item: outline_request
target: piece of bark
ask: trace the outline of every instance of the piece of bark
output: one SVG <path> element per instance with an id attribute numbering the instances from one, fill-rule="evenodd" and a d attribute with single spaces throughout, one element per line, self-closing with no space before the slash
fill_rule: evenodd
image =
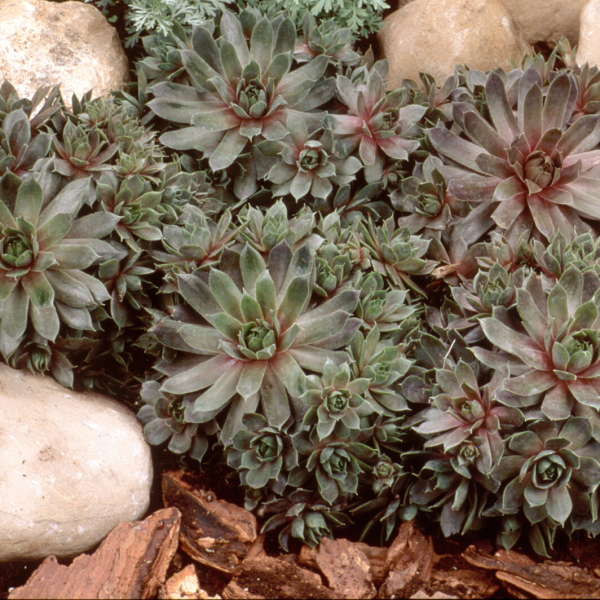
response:
<path id="1" fill-rule="evenodd" d="M 235 573 L 240 564 L 257 538 L 257 526 L 255 516 L 237 505 L 217 499 L 213 492 L 195 488 L 185 480 L 183 471 L 163 473 L 162 484 L 163 499 L 165 506 L 176 506 L 182 513 L 180 540 L 181 549 L 195 561 L 229 574 Z"/>
<path id="2" fill-rule="evenodd" d="M 256 559 L 267 555 L 264 548 L 265 534 L 259 534 L 256 539 L 250 547 L 246 556 L 244 560 Z"/>
<path id="3" fill-rule="evenodd" d="M 371 546 L 362 542 L 356 542 L 356 547 L 363 552 L 369 561 L 371 568 L 371 572 L 374 584 L 377 588 L 385 579 L 388 573 L 388 569 L 386 562 L 388 547 L 383 547 Z"/>
<path id="4" fill-rule="evenodd" d="M 374 597 L 376 593 L 372 578 L 370 564 L 365 554 L 358 548 L 356 544 L 346 539 L 337 539 L 323 538 L 317 549 L 315 559 L 317 567 L 325 577 L 326 582 L 338 597 L 343 598 L 369 599 Z"/>
<path id="5" fill-rule="evenodd" d="M 379 596 L 385 598 L 410 596 L 411 591 L 416 592 L 421 584 L 430 582 L 434 560 L 433 546 L 430 538 L 425 537 L 415 526 L 411 521 L 402 523 L 396 537 L 389 548 L 386 557 L 386 567 L 388 574 L 379 591 Z"/>
<path id="6" fill-rule="evenodd" d="M 372 546 L 362 542 L 355 542 L 354 545 L 358 549 L 366 556 L 370 564 L 372 580 L 375 586 L 378 587 L 383 583 L 388 573 L 388 569 L 386 565 L 387 547 Z M 318 567 L 316 559 L 317 549 L 303 544 L 297 559 L 299 564 L 318 570 Z"/>
<path id="7" fill-rule="evenodd" d="M 420 589 L 416 592 L 410 596 L 410 600 L 455 600 L 453 599 L 459 600 L 459 596 L 450 595 L 438 590 L 432 593 L 422 589 Z"/>
<path id="8" fill-rule="evenodd" d="M 166 581 L 161 587 L 159 596 L 160 600 L 211 600 L 221 598 L 218 596 L 210 596 L 201 586 L 199 582 L 194 564 L 190 564 L 170 577 Z"/>
<path id="9" fill-rule="evenodd" d="M 321 582 L 321 578 L 318 574 L 301 567 L 291 560 L 266 556 L 255 559 L 248 559 L 241 563 L 239 572 L 233 580 L 223 589 L 222 596 L 225 600 L 236 599 L 246 600 L 280 598 L 314 598 L 333 599 L 339 597 Z"/>
<path id="10" fill-rule="evenodd" d="M 10 600 L 30 598 L 65 599 L 130 599 L 156 597 L 159 586 L 164 582 L 168 568 L 177 548 L 181 516 L 177 508 L 165 508 L 157 511 L 144 520 L 120 524 L 109 534 L 93 554 L 83 554 L 75 558 L 69 566 L 59 564 L 54 556 L 47 557 L 30 577 L 26 584 L 13 590 L 9 596 Z"/>
<path id="11" fill-rule="evenodd" d="M 570 563 L 547 561 L 536 563 L 530 559 L 516 552 L 502 550 L 497 552 L 492 556 L 479 551 L 474 546 L 470 546 L 463 554 L 463 558 L 470 564 L 482 568 L 496 571 L 496 577 L 502 581 L 542 600 L 556 598 L 593 598 L 600 597 L 600 579 L 588 571 Z"/>
<path id="12" fill-rule="evenodd" d="M 468 599 L 473 598 L 486 598 L 492 596 L 499 590 L 500 586 L 493 574 L 486 571 L 460 568 L 452 570 L 439 570 L 435 569 L 432 574 L 432 578 L 430 586 L 431 589 L 442 589 L 450 592 L 450 590 L 458 594 L 460 598 Z"/>

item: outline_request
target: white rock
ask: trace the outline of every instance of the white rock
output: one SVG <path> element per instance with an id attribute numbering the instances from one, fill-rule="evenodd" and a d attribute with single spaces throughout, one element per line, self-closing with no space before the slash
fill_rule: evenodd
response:
<path id="1" fill-rule="evenodd" d="M 106 20 L 99 10 L 89 4 L 80 1 L 52 2 L 45 0 L 0 0 L 0 80 L 8 79 L 22 96 L 31 97 L 37 88 L 43 85 L 60 85 L 63 98 L 69 103 L 73 93 L 80 96 L 92 88 L 94 97 L 106 94 L 123 86 L 127 79 L 128 63 L 116 30 Z"/>
<path id="2" fill-rule="evenodd" d="M 589 0 L 583 9 L 580 16 L 580 35 L 576 59 L 577 64 L 582 66 L 586 63 L 593 65 L 600 66 L 600 0 Z"/>
<path id="3" fill-rule="evenodd" d="M 39 558 L 50 555 L 67 556 L 85 551 L 97 543 L 119 523 L 141 518 L 147 509 L 153 473 L 150 450 L 143 437 L 142 429 L 136 418 L 126 407 L 111 399 L 96 393 L 77 393 L 62 387 L 53 380 L 0 365 L 0 560 Z"/>
<path id="4" fill-rule="evenodd" d="M 414 0 L 385 18 L 379 37 L 384 53 L 390 64 L 389 86 L 394 87 L 400 84 L 403 78 L 410 78 L 419 81 L 418 72 L 425 71 L 433 75 L 440 85 L 453 72 L 456 64 L 467 64 L 470 68 L 486 70 L 499 67 L 507 69 L 519 62 L 530 49 L 521 36 L 500 0 Z"/>
<path id="5" fill-rule="evenodd" d="M 547 41 L 555 41 L 565 35 L 573 44 L 577 43 L 578 37 L 580 13 L 587 0 L 503 0 L 504 4 L 524 37 L 528 42 Z"/>

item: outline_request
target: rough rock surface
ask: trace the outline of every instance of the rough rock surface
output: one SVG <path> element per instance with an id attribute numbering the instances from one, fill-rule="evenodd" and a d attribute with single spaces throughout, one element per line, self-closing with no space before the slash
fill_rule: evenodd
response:
<path id="1" fill-rule="evenodd" d="M 530 42 L 559 40 L 561 36 L 566 36 L 573 44 L 577 43 L 578 37 L 580 13 L 587 0 L 502 0 L 525 39 Z"/>
<path id="2" fill-rule="evenodd" d="M 95 393 L 77 393 L 62 387 L 51 379 L 0 366 L 0 561 L 44 557 L 49 555 L 66 556 L 85 551 L 98 542 L 118 523 L 139 518 L 147 509 L 152 478 L 152 466 L 150 450 L 143 438 L 142 430 L 134 415 L 124 406 L 113 400 Z"/>
<path id="3" fill-rule="evenodd" d="M 31 97 L 37 88 L 43 85 L 60 85 L 63 97 L 69 103 L 73 92 L 79 96 L 92 89 L 94 96 L 104 95 L 123 86 L 127 78 L 128 64 L 116 30 L 94 6 L 79 1 L 55 2 L 44 0 L 1 0 L 0 5 L 0 79 L 8 79 L 23 96 Z"/>
<path id="4" fill-rule="evenodd" d="M 593 65 L 600 65 L 600 37 L 598 34 L 600 26 L 600 0 L 589 0 L 581 12 L 580 19 L 580 26 L 579 43 L 576 58 L 576 62 L 581 66 L 586 63 Z"/>
<path id="5" fill-rule="evenodd" d="M 415 0 L 387 16 L 379 36 L 383 51 L 390 64 L 389 87 L 396 87 L 405 77 L 417 80 L 420 71 L 430 72 L 441 83 L 453 72 L 456 64 L 466 64 L 472 68 L 486 70 L 499 67 L 507 69 L 519 62 L 529 49 L 500 0 Z"/>

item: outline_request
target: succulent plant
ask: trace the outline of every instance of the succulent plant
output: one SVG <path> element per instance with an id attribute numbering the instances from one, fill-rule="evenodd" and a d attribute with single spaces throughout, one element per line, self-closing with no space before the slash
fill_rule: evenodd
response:
<path id="1" fill-rule="evenodd" d="M 311 281 L 314 276 L 314 254 L 306 244 L 293 253 L 287 244 L 281 243 L 270 252 L 267 263 L 250 245 L 244 246 L 239 257 L 239 267 L 230 275 L 222 270 L 211 269 L 210 273 L 199 271 L 189 275 L 178 275 L 178 291 L 188 308 L 202 318 L 207 324 L 201 324 L 158 316 L 153 331 L 163 345 L 184 352 L 187 356 L 172 364 L 164 362 L 158 368 L 167 375 L 161 390 L 178 395 L 198 393 L 186 409 L 186 419 L 192 422 L 204 423 L 229 406 L 220 436 L 222 443 L 229 443 L 240 428 L 243 415 L 257 410 L 259 402 L 270 426 L 281 427 L 299 408 L 299 398 L 304 390 L 306 370 L 319 373 L 328 358 L 338 365 L 348 356 L 343 350 L 360 324 L 359 320 L 351 317 L 359 294 L 349 288 L 319 306 L 311 307 Z M 236 282 L 241 277 L 242 289 Z"/>
<path id="2" fill-rule="evenodd" d="M 120 180 L 112 173 L 103 173 L 97 181 L 97 198 L 105 210 L 121 217 L 115 230 L 120 241 L 127 243 L 136 249 L 140 248 L 140 241 L 158 241 L 162 239 L 161 224 L 161 192 L 153 190 L 151 184 L 140 175 L 132 175 Z"/>
<path id="3" fill-rule="evenodd" d="M 322 80 L 328 61 L 327 56 L 318 56 L 299 68 L 292 68 L 296 33 L 291 20 L 280 17 L 271 20 L 251 10 L 244 10 L 239 17 L 228 11 L 223 11 L 219 27 L 220 37 L 215 41 L 210 31 L 203 27 L 196 27 L 191 40 L 192 48 L 181 50 L 182 61 L 192 85 L 159 82 L 152 87 L 155 98 L 148 104 L 158 116 L 166 120 L 188 125 L 182 129 L 163 134 L 160 139 L 166 145 L 177 150 L 198 150 L 206 154 L 211 170 L 216 171 L 230 167 L 250 146 L 255 139 L 280 140 L 287 135 L 286 120 L 293 110 L 306 119 L 314 118 L 310 112 L 331 98 L 331 87 L 327 80 Z M 253 179 L 257 176 L 252 170 L 242 177 Z M 250 41 L 249 45 L 243 30 L 248 30 Z"/>
<path id="4" fill-rule="evenodd" d="M 316 482 L 319 494 L 326 503 L 331 506 L 343 499 L 351 498 L 357 494 L 360 474 L 369 467 L 367 461 L 373 461 L 378 453 L 374 449 L 354 439 L 356 435 L 346 435 L 343 440 L 333 436 L 321 440 L 316 427 L 312 427 L 310 432 L 302 431 L 294 437 L 294 442 L 301 456 L 306 456 L 306 460 L 303 474 L 305 478 L 312 477 Z"/>
<path id="5" fill-rule="evenodd" d="M 349 511 L 353 516 L 371 514 L 369 519 L 361 534 L 360 540 L 364 539 L 372 529 L 379 528 L 382 544 L 389 541 L 400 522 L 415 519 L 418 509 L 410 500 L 410 491 L 411 485 L 414 481 L 414 476 L 400 464 L 392 461 L 389 456 L 382 454 L 370 470 L 371 488 L 376 497 L 352 507 Z"/>
<path id="6" fill-rule="evenodd" d="M 0 181 L 0 316 L 0 350 L 6 359 L 16 350 L 30 326 L 42 339 L 53 341 L 57 338 L 62 323 L 69 327 L 81 330 L 94 330 L 94 325 L 90 311 L 107 301 L 110 297 L 104 285 L 86 270 L 103 260 L 118 255 L 118 251 L 102 239 L 114 231 L 118 218 L 107 212 L 98 212 L 83 216 L 79 215 L 81 208 L 92 199 L 89 178 L 67 184 L 53 197 L 44 197 L 44 189 L 35 179 L 21 180 L 9 172 Z"/>
<path id="7" fill-rule="evenodd" d="M 557 231 L 570 240 L 575 234 L 590 230 L 584 219 L 596 221 L 600 216 L 592 198 L 600 183 L 597 174 L 598 155 L 595 149 L 600 139 L 600 116 L 595 114 L 574 119 L 574 87 L 570 74 L 557 74 L 547 88 L 543 89 L 539 73 L 534 68 L 523 72 L 516 84 L 517 111 L 510 106 L 508 83 L 497 73 L 491 73 L 485 80 L 485 95 L 491 122 L 470 105 L 465 103 L 456 105 L 454 117 L 466 139 L 443 127 L 436 127 L 429 132 L 430 141 L 449 165 L 447 172 L 450 193 L 463 201 L 479 203 L 478 211 L 465 232 L 468 243 L 472 243 L 494 225 L 505 231 L 507 236 L 518 236 L 523 232 L 537 232 L 549 241 Z"/>
<path id="8" fill-rule="evenodd" d="M 412 361 L 406 358 L 401 351 L 401 345 L 393 343 L 390 339 L 381 341 L 380 329 L 376 326 L 366 335 L 358 331 L 351 343 L 351 355 L 355 362 L 354 369 L 357 376 L 367 381 L 366 394 L 366 403 L 370 407 L 370 411 L 363 410 L 366 415 L 372 413 L 394 417 L 408 409 L 406 399 L 401 392 L 399 384 L 411 367 Z"/>
<path id="9" fill-rule="evenodd" d="M 440 89 L 429 75 L 386 91 L 387 64 L 353 47 L 350 29 L 338 26 L 342 14 L 375 14 L 380 8 L 357 3 L 268 0 L 241 2 L 236 14 L 226 11 L 214 22 L 174 24 L 171 31 L 144 37 L 137 81 L 109 98 L 73 97 L 68 109 L 55 90 L 40 89 L 31 100 L 21 98 L 8 82 L 0 86 L 0 354 L 12 366 L 52 375 L 65 385 L 111 393 L 136 409 L 149 442 L 210 465 L 229 466 L 228 482 L 239 481 L 245 505 L 283 545 L 318 544 L 324 536 L 378 534 L 385 544 L 402 521 L 419 516 L 439 522 L 444 535 L 463 534 L 486 526 L 507 549 L 526 535 L 536 553 L 548 555 L 558 534 L 599 536 L 600 398 L 600 284 L 597 193 L 600 155 L 597 68 L 576 66 L 571 49 L 561 41 L 549 58 L 532 56 L 510 71 L 488 73 L 460 66 Z"/>
<path id="10" fill-rule="evenodd" d="M 549 244 L 544 244 L 537 240 L 533 241 L 531 245 L 531 255 L 530 259 L 534 266 L 549 280 L 548 285 L 550 285 L 559 279 L 569 266 L 574 266 L 583 272 L 587 270 L 593 270 L 597 272 L 600 266 L 600 240 L 590 233 L 584 233 L 568 241 L 560 234 L 553 237 Z"/>
<path id="11" fill-rule="evenodd" d="M 300 398 L 309 406 L 303 418 L 303 424 L 308 427 L 315 427 L 317 438 L 321 440 L 333 435 L 343 439 L 353 431 L 361 430 L 361 416 L 365 416 L 372 412 L 372 408 L 365 401 L 365 393 L 369 386 L 369 378 L 353 378 L 349 363 L 344 363 L 338 366 L 330 360 L 326 360 L 321 377 L 307 376 L 306 389 Z"/>
<path id="12" fill-rule="evenodd" d="M 119 150 L 117 142 L 110 142 L 105 133 L 98 127 L 89 128 L 82 124 L 76 124 L 68 118 L 60 134 L 53 140 L 56 153 L 54 160 L 54 167 L 57 172 L 67 178 L 73 178 L 93 176 L 97 176 L 105 171 L 110 171 L 115 168 L 111 162 Z"/>
<path id="13" fill-rule="evenodd" d="M 289 219 L 288 207 L 279 199 L 265 211 L 249 206 L 239 211 L 238 218 L 242 225 L 240 236 L 253 246 L 260 253 L 265 257 L 276 246 L 283 241 L 287 242 L 292 249 L 308 243 L 312 247 L 318 246 L 323 239 L 314 233 L 315 225 L 315 215 L 308 207 L 304 207 Z"/>
<path id="14" fill-rule="evenodd" d="M 333 195 L 327 198 L 314 198 L 310 204 L 318 211 L 325 214 L 338 213 L 343 224 L 355 226 L 366 217 L 371 217 L 378 221 L 392 216 L 392 209 L 388 202 L 382 198 L 382 186 L 380 182 L 375 182 L 363 186 L 357 189 L 349 184 L 339 186 Z"/>
<path id="15" fill-rule="evenodd" d="M 193 458 L 201 462 L 208 448 L 208 435 L 216 433 L 217 429 L 215 422 L 209 422 L 201 424 L 186 422 L 184 414 L 185 406 L 181 398 L 161 393 L 159 382 L 151 380 L 146 382 L 142 385 L 140 396 L 144 404 L 138 412 L 138 417 L 144 426 L 144 434 L 147 441 L 153 445 L 159 445 L 169 440 L 168 449 L 172 452 L 178 454 L 188 453 Z"/>
<path id="16" fill-rule="evenodd" d="M 511 272 L 496 262 L 488 268 L 479 268 L 472 280 L 463 281 L 460 285 L 451 287 L 451 294 L 461 315 L 451 321 L 450 326 L 461 330 L 468 344 L 478 343 L 484 336 L 479 323 L 480 318 L 492 316 L 494 307 L 504 307 L 508 309 L 514 305 L 516 298 L 516 291 L 522 284 L 528 272 L 523 268 Z"/>
<path id="17" fill-rule="evenodd" d="M 590 424 L 586 418 L 572 417 L 561 423 L 541 421 L 532 424 L 528 430 L 515 433 L 508 439 L 507 450 L 494 475 L 505 484 L 498 502 L 503 514 L 511 515 L 521 512 L 532 525 L 548 519 L 563 526 L 573 510 L 574 504 L 590 505 L 600 480 L 600 464 L 594 457 L 585 454 L 590 452 L 589 446 L 598 446 L 593 440 Z"/>
<path id="18" fill-rule="evenodd" d="M 352 254 L 352 232 L 346 228 L 342 230 L 338 213 L 331 213 L 321 223 L 321 230 L 326 239 L 317 249 L 316 264 L 317 273 L 313 288 L 317 294 L 325 298 L 335 295 L 344 285 L 350 285 L 357 266 L 355 258 Z"/>
<path id="19" fill-rule="evenodd" d="M 145 56 L 136 65 L 137 82 L 138 92 L 137 97 L 130 94 L 121 92 L 126 102 L 140 114 L 144 109 L 144 105 L 149 99 L 148 84 L 166 80 L 177 82 L 181 81 L 185 71 L 182 61 L 180 50 L 190 48 L 188 30 L 175 21 L 171 30 L 163 35 L 155 33 L 144 36 L 141 40 Z M 148 121 L 152 120 L 154 114 L 150 112 L 144 118 Z M 204 25 L 210 26 L 209 22 Z"/>
<path id="20" fill-rule="evenodd" d="M 34 373 L 45 375 L 49 374 L 62 385 L 68 388 L 73 388 L 75 379 L 72 364 L 66 354 L 56 345 L 34 333 L 14 351 L 6 361 L 12 368 L 26 369 Z"/>
<path id="21" fill-rule="evenodd" d="M 279 429 L 269 425 L 265 417 L 255 413 L 245 414 L 242 420 L 244 427 L 234 436 L 232 444 L 227 450 L 227 461 L 229 465 L 237 470 L 243 485 L 255 490 L 260 490 L 269 485 L 277 493 L 282 493 L 287 483 L 283 474 L 288 473 L 297 467 L 298 461 L 297 451 L 293 445 L 291 437 Z"/>
<path id="22" fill-rule="evenodd" d="M 571 265 L 549 291 L 544 291 L 540 276 L 531 275 L 523 286 L 517 290 L 516 303 L 517 316 L 515 325 L 499 310 L 494 310 L 493 315 L 480 321 L 485 336 L 495 347 L 506 353 L 505 358 L 477 347 L 473 351 L 482 362 L 495 367 L 500 363 L 509 364 L 510 376 L 504 384 L 504 392 L 498 395 L 499 400 L 508 405 L 532 411 L 538 410 L 549 421 L 565 420 L 571 415 L 586 415 L 592 424 L 595 436 L 599 436 L 598 397 L 596 386 L 600 345 L 600 334 L 598 330 L 600 294 L 596 293 L 600 284 L 599 276 L 593 270 L 583 273 Z"/>
<path id="23" fill-rule="evenodd" d="M 33 170 L 36 165 L 37 161 L 47 157 L 52 144 L 52 134 L 45 132 L 36 132 L 31 117 L 20 107 L 6 114 L 2 120 L 2 125 L 0 131 L 0 175 L 10 171 L 19 176 L 23 176 L 28 172 Z M 50 111 L 46 111 L 49 117 Z"/>
<path id="24" fill-rule="evenodd" d="M 259 514 L 268 516 L 261 531 L 268 532 L 279 529 L 278 538 L 279 543 L 284 550 L 289 551 L 289 544 L 291 537 L 312 547 L 316 547 L 324 537 L 333 537 L 333 527 L 348 524 L 350 520 L 343 510 L 330 507 L 309 491 L 304 489 L 296 489 L 287 494 L 284 498 L 273 498 L 263 503 L 258 510 Z"/>
<path id="25" fill-rule="evenodd" d="M 8 80 L 4 80 L 0 86 L 0 118 L 3 120 L 9 113 L 19 110 L 23 110 L 30 119 L 30 123 L 33 130 L 40 128 L 51 116 L 61 108 L 59 87 L 42 86 L 35 91 L 31 99 L 22 97 Z"/>
<path id="26" fill-rule="evenodd" d="M 422 509 L 430 511 L 435 510 L 439 518 L 441 530 L 446 537 L 459 533 L 464 534 L 480 525 L 483 512 L 489 501 L 489 496 L 497 491 L 499 484 L 489 477 L 483 477 L 475 466 L 479 456 L 479 451 L 473 442 L 466 441 L 449 453 L 437 455 L 428 460 L 419 471 L 417 479 L 410 489 L 410 501 Z"/>
<path id="27" fill-rule="evenodd" d="M 413 102 L 417 104 L 425 105 L 427 110 L 424 116 L 425 121 L 434 125 L 439 121 L 448 122 L 452 121 L 453 98 L 460 95 L 462 90 L 460 86 L 461 80 L 458 73 L 453 74 L 446 79 L 441 87 L 438 85 L 435 78 L 431 74 L 419 72 L 420 85 L 410 80 L 406 80 L 402 83 L 410 89 Z"/>
<path id="28" fill-rule="evenodd" d="M 440 160 L 430 154 L 424 162 L 417 165 L 412 175 L 404 179 L 399 187 L 390 193 L 390 200 L 394 208 L 405 215 L 398 218 L 398 225 L 402 228 L 406 227 L 413 233 L 418 233 L 424 230 L 443 231 L 449 227 L 453 220 L 453 216 L 459 209 L 447 193 L 445 180 L 441 172 L 443 167 Z"/>
<path id="29" fill-rule="evenodd" d="M 319 24 L 312 14 L 307 13 L 302 24 L 302 36 L 297 40 L 294 50 L 294 59 L 301 63 L 307 62 L 316 56 L 325 55 L 333 66 L 339 70 L 345 67 L 354 66 L 360 62 L 361 56 L 352 49 L 353 36 L 351 28 L 341 28 L 331 21 L 324 21 Z"/>
<path id="30" fill-rule="evenodd" d="M 111 258 L 100 263 L 98 270 L 98 277 L 105 285 L 110 296 L 110 315 L 117 326 L 123 329 L 131 320 L 131 314 L 140 314 L 144 308 L 150 306 L 151 302 L 146 292 L 148 285 L 147 277 L 153 273 L 154 269 L 148 266 L 148 262 L 141 259 L 143 253 L 139 251 L 127 255 L 125 259 Z"/>
<path id="31" fill-rule="evenodd" d="M 371 220 L 367 223 L 361 223 L 361 241 L 369 254 L 371 266 L 375 272 L 380 273 L 393 285 L 402 289 L 406 287 L 415 291 L 420 294 L 425 294 L 412 278 L 413 276 L 430 274 L 436 266 L 436 262 L 425 258 L 430 242 L 423 237 L 411 234 L 408 229 L 397 229 L 391 217 L 378 226 Z"/>
<path id="32" fill-rule="evenodd" d="M 146 127 L 136 112 L 132 110 L 127 103 L 117 101 L 111 97 L 106 97 L 93 99 L 87 94 L 81 99 L 74 98 L 72 113 L 69 117 L 82 127 L 90 131 L 98 131 L 103 133 L 111 144 L 116 143 L 118 147 L 118 153 L 115 159 L 115 171 L 122 177 L 134 175 L 141 175 L 154 182 L 158 181 L 160 173 L 165 166 L 163 162 L 164 152 L 157 143 L 155 132 Z"/>
<path id="33" fill-rule="evenodd" d="M 271 190 L 275 198 L 289 194 L 297 201 L 308 195 L 320 199 L 328 198 L 336 185 L 345 185 L 351 183 L 362 166 L 360 160 L 353 156 L 344 156 L 336 149 L 330 132 L 326 131 L 319 135 L 309 131 L 304 119 L 291 114 L 288 119 L 289 137 L 280 142 L 262 142 L 258 146 L 264 153 L 277 158 L 265 177 L 272 185 Z"/>
<path id="34" fill-rule="evenodd" d="M 402 332 L 401 338 L 406 338 L 417 322 L 417 317 L 421 308 L 416 304 L 409 304 L 410 299 L 408 291 L 387 286 L 382 275 L 376 272 L 361 273 L 358 284 L 361 294 L 356 313 L 363 321 L 367 329 L 376 327 L 383 333 Z"/>
<path id="35" fill-rule="evenodd" d="M 52 87 L 47 86 L 38 88 L 34 93 L 31 99 L 21 97 L 12 84 L 5 80 L 0 86 L 0 120 L 2 124 L 0 130 L 0 176 L 9 171 L 24 178 L 30 171 L 43 169 L 42 165 L 52 160 L 48 155 L 51 150 L 53 137 L 53 132 L 48 129 L 49 122 L 61 108 L 61 99 L 58 86 Z"/>
<path id="36" fill-rule="evenodd" d="M 585 64 L 581 67 L 578 77 L 574 78 L 574 81 L 577 85 L 576 112 L 576 116 L 582 116 L 588 114 L 597 114 L 600 110 L 600 69 L 593 65 Z"/>
<path id="37" fill-rule="evenodd" d="M 425 112 L 426 108 L 418 105 L 406 105 L 406 93 L 401 89 L 386 93 L 385 86 L 388 67 L 386 61 L 380 61 L 373 66 L 364 77 L 364 82 L 357 83 L 345 76 L 339 75 L 336 81 L 337 94 L 347 108 L 347 114 L 329 114 L 328 119 L 329 129 L 342 142 L 346 152 L 350 152 L 357 148 L 359 156 L 365 167 L 365 176 L 368 182 L 378 181 L 382 176 L 386 157 L 393 160 L 406 160 L 419 145 L 418 141 L 409 139 L 407 135 L 411 134 L 416 124 Z"/>
<path id="38" fill-rule="evenodd" d="M 483 386 L 479 384 L 477 375 L 469 364 L 461 360 L 453 369 L 436 369 L 436 384 L 440 391 L 431 400 L 431 406 L 412 418 L 419 424 L 413 430 L 427 438 L 422 447 L 427 448 L 442 447 L 444 452 L 454 451 L 466 442 L 472 443 L 476 458 L 473 465 L 482 475 L 489 475 L 498 464 L 504 452 L 503 432 L 522 425 L 523 417 L 518 409 L 504 406 L 497 401 L 496 394 L 506 374 L 501 371 L 495 372 L 490 381 Z"/>
<path id="39" fill-rule="evenodd" d="M 176 276 L 181 273 L 190 273 L 198 269 L 207 269 L 217 264 L 224 250 L 232 246 L 235 241 L 235 236 L 239 229 L 232 226 L 230 213 L 225 211 L 216 222 L 206 216 L 204 212 L 190 203 L 182 211 L 177 223 L 164 225 L 162 229 L 161 243 L 164 250 L 150 250 L 150 254 L 159 270 L 164 273 L 164 290 L 173 291 L 176 287 Z"/>

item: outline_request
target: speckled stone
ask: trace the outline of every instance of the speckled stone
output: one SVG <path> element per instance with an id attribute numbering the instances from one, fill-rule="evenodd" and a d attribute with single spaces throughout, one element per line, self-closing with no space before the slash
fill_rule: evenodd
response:
<path id="1" fill-rule="evenodd" d="M 579 36 L 579 20 L 581 11 L 587 0 L 502 0 L 526 40 L 532 43 L 540 41 L 555 41 L 564 36 L 568 38 L 572 44 L 576 44 Z"/>
<path id="2" fill-rule="evenodd" d="M 600 0 L 589 0 L 583 9 L 580 16 L 580 35 L 578 48 L 576 56 L 576 61 L 578 65 L 582 66 L 587 63 L 592 66 L 600 66 Z"/>
<path id="3" fill-rule="evenodd" d="M 500 0 L 414 0 L 387 16 L 378 37 L 385 56 L 390 64 L 388 87 L 393 88 L 399 86 L 406 77 L 419 82 L 419 72 L 427 72 L 434 76 L 440 86 L 453 73 L 456 65 L 465 64 L 473 69 L 488 70 L 496 68 L 510 69 L 514 64 L 518 64 L 530 50 L 508 12 Z"/>
<path id="4" fill-rule="evenodd" d="M 4 79 L 10 81 L 22 96 L 31 97 L 38 87 L 45 85 L 59 85 L 64 99 L 69 104 L 73 94 L 80 96 L 92 89 L 94 97 L 104 95 L 123 86 L 127 79 L 128 63 L 116 29 L 110 25 L 100 11 L 90 4 L 78 1 L 52 2 L 45 0 L 0 0 L 0 81 Z"/>
<path id="5" fill-rule="evenodd" d="M 77 393 L 62 387 L 52 379 L 16 370 L 0 364 L 0 561 L 40 558 L 50 555 L 67 556 L 83 552 L 95 545 L 120 522 L 138 519 L 147 511 L 153 474 L 150 450 L 144 439 L 141 427 L 134 415 L 122 404 L 96 393 Z"/>

